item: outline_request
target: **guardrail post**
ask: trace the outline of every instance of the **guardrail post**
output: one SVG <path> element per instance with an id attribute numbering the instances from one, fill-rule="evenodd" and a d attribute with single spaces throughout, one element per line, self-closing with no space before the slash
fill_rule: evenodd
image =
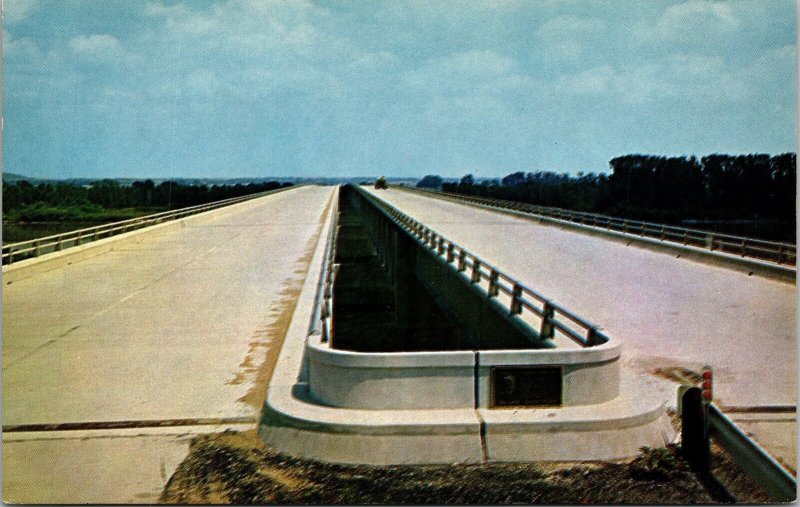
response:
<path id="1" fill-rule="evenodd" d="M 33 242 L 34 252 L 33 250 L 34 256 L 39 256 L 40 254 L 40 244 L 38 240 L 37 240 Z"/>
<path id="2" fill-rule="evenodd" d="M 681 453 L 693 470 L 704 483 L 708 480 L 710 472 L 710 445 L 708 435 L 708 425 L 705 404 L 702 398 L 702 389 L 695 387 L 691 387 L 684 392 L 681 398 Z"/>
<path id="3" fill-rule="evenodd" d="M 742 251 L 741 253 L 741 257 L 745 257 L 746 255 L 747 250 L 746 243 L 746 239 L 743 238 L 742 240 L 741 247 Z"/>
<path id="4" fill-rule="evenodd" d="M 587 336 L 587 346 L 591 347 L 597 345 L 601 343 L 598 339 L 598 330 L 596 326 L 593 326 L 588 329 Z"/>
<path id="5" fill-rule="evenodd" d="M 493 268 L 490 273 L 489 286 L 487 290 L 488 294 L 488 297 L 495 297 L 499 294 L 498 280 L 499 276 L 498 272 Z"/>
<path id="6" fill-rule="evenodd" d="M 512 293 L 512 297 L 510 307 L 510 315 L 518 315 L 522 313 L 522 304 L 521 300 L 522 296 L 522 287 L 517 283 L 515 283 L 513 289 Z"/>
<path id="7" fill-rule="evenodd" d="M 540 329 L 540 339 L 544 340 L 547 339 L 552 339 L 554 336 L 555 327 L 553 323 L 555 309 L 552 305 L 550 301 L 545 301 L 543 306 L 542 315 L 542 319 Z"/>
<path id="8" fill-rule="evenodd" d="M 445 250 L 444 244 L 444 240 L 445 239 L 440 236 L 438 240 L 438 245 L 437 252 L 440 256 L 444 254 Z"/>
<path id="9" fill-rule="evenodd" d="M 458 260 L 457 271 L 462 272 L 466 270 L 466 254 L 462 247 L 460 251 Z"/>
<path id="10" fill-rule="evenodd" d="M 453 262 L 454 260 L 454 244 L 451 242 L 449 242 L 447 247 L 446 254 L 446 262 L 449 264 Z"/>
<path id="11" fill-rule="evenodd" d="M 320 311 L 320 318 L 322 326 L 322 342 L 327 342 L 328 340 L 327 317 L 329 316 L 329 312 L 327 292 L 327 283 L 324 290 L 324 294 L 322 304 Z"/>
<path id="12" fill-rule="evenodd" d="M 480 272 L 481 263 L 479 260 L 475 259 L 473 262 L 472 268 L 471 279 L 470 278 L 471 283 L 479 283 L 481 279 L 481 270 Z"/>
<path id="13" fill-rule="evenodd" d="M 665 225 L 662 225 L 660 232 L 660 240 L 663 241 L 664 241 L 666 236 Z"/>
<path id="14" fill-rule="evenodd" d="M 779 265 L 784 263 L 786 257 L 785 248 L 782 244 L 779 249 L 778 257 L 778 261 L 777 261 Z"/>
<path id="15" fill-rule="evenodd" d="M 710 251 L 714 251 L 715 247 L 715 238 L 713 234 L 709 234 L 708 239 L 708 246 L 710 250 Z"/>
<path id="16" fill-rule="evenodd" d="M 623 231 L 624 233 L 628 233 L 628 224 L 627 220 L 623 220 Z"/>
<path id="17" fill-rule="evenodd" d="M 56 246 L 55 247 L 55 251 L 62 251 L 63 237 L 62 235 L 58 235 L 57 238 Z"/>

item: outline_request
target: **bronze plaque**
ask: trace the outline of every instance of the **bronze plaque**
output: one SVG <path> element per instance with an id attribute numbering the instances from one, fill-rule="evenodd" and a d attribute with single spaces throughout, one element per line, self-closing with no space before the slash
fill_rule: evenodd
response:
<path id="1" fill-rule="evenodd" d="M 492 375 L 493 397 L 493 406 L 498 407 L 525 406 L 558 406 L 562 404 L 562 367 L 499 367 L 493 368 Z"/>

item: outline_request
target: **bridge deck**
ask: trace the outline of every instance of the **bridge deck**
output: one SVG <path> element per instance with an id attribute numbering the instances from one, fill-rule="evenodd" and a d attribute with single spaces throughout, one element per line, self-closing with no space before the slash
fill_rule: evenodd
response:
<path id="1" fill-rule="evenodd" d="M 685 367 L 696 372 L 704 363 L 715 367 L 715 396 L 721 404 L 741 406 L 762 405 L 795 405 L 796 398 L 796 286 L 679 258 L 502 214 L 397 190 L 369 190 L 373 193 L 516 278 L 600 326 L 611 336 L 623 342 L 623 357 L 627 368 L 652 374 L 657 368 Z"/>
<path id="2" fill-rule="evenodd" d="M 134 427 L 142 421 L 186 420 L 184 424 L 219 419 L 231 421 L 254 419 L 262 403 L 270 366 L 268 356 L 276 354 L 307 267 L 309 253 L 316 242 L 332 188 L 304 187 L 222 209 L 119 242 L 114 250 L 3 286 L 3 425 L 86 423 L 87 430 L 108 422 L 123 422 Z M 4 459 L 4 499 L 19 502 L 42 500 L 49 504 L 64 501 L 125 502 L 154 500 L 142 484 L 144 497 L 122 497 L 105 497 L 47 496 L 46 485 L 38 484 L 39 491 L 8 490 L 16 484 L 24 489 L 39 452 L 27 453 L 19 433 L 4 433 L 4 440 L 17 439 L 17 443 L 3 446 L 5 455 L 18 461 L 19 469 Z M 57 487 L 69 490 L 62 477 Z M 78 468 L 78 475 L 96 473 Z M 147 465 L 158 469 L 158 461 Z"/>

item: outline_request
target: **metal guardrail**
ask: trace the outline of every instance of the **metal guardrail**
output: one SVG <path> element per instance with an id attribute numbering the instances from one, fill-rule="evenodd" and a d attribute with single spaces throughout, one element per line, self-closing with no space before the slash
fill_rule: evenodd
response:
<path id="1" fill-rule="evenodd" d="M 205 204 L 168 211 L 101 225 L 19 242 L 2 245 L 2 265 L 9 265 L 17 261 L 37 257 L 44 254 L 58 251 L 127 232 L 145 227 L 249 200 L 290 189 L 300 187 L 297 185 L 223 200 Z"/>
<path id="2" fill-rule="evenodd" d="M 512 201 L 401 186 L 390 185 L 390 187 L 456 201 L 463 201 L 506 210 L 513 210 L 611 231 L 686 245 L 719 252 L 773 262 L 779 265 L 796 266 L 796 245 L 788 243 L 776 242 L 714 232 L 627 219 L 593 213 L 572 211 L 559 208 L 542 206 Z"/>
<path id="3" fill-rule="evenodd" d="M 713 403 L 704 401 L 699 387 L 690 387 L 683 392 L 680 397 L 682 428 L 681 449 L 684 456 L 701 479 L 719 488 L 725 486 L 711 473 L 710 440 L 712 439 L 729 454 L 736 463 L 776 502 L 793 502 L 797 496 L 797 488 L 796 479 L 754 441 L 749 437 Z"/>
<path id="4" fill-rule="evenodd" d="M 316 326 L 317 322 L 321 324 L 322 342 L 333 345 L 334 333 L 334 317 L 333 313 L 334 297 L 334 289 L 335 281 L 338 270 L 338 264 L 335 263 L 339 230 L 339 220 L 338 195 L 336 195 L 337 202 L 334 203 L 333 218 L 333 223 L 331 224 L 327 240 L 325 256 L 323 262 L 323 268 L 322 279 L 320 283 L 321 294 L 321 298 L 318 296 L 317 300 L 320 305 L 318 315 L 312 316 L 312 324 Z"/>
<path id="5" fill-rule="evenodd" d="M 352 186 L 380 210 L 392 221 L 410 234 L 425 247 L 432 251 L 459 272 L 468 273 L 469 281 L 484 288 L 489 298 L 497 298 L 502 294 L 510 298 L 506 306 L 510 315 L 521 315 L 526 311 L 531 313 L 540 320 L 539 334 L 541 339 L 552 339 L 558 333 L 585 347 L 600 345 L 611 340 L 598 327 L 532 289 L 529 288 L 457 244 L 400 211 L 379 198 L 357 186 Z"/>

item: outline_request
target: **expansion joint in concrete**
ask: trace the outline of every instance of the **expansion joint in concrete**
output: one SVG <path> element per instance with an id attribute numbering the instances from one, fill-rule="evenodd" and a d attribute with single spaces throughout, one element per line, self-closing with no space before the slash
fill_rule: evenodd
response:
<path id="1" fill-rule="evenodd" d="M 168 427 L 239 424 L 256 423 L 256 417 L 242 416 L 244 417 L 198 418 L 147 420 L 99 421 L 92 421 L 65 423 L 41 423 L 10 425 L 2 425 L 2 433 L 23 432 L 72 431 L 111 429 L 151 428 Z"/>
<path id="2" fill-rule="evenodd" d="M 488 454 L 486 442 L 486 424 L 480 413 L 481 402 L 480 397 L 480 381 L 479 360 L 478 351 L 474 351 L 475 360 L 474 363 L 474 389 L 475 411 L 475 415 L 479 423 L 479 431 L 481 447 L 481 459 L 483 463 L 488 463 Z"/>

